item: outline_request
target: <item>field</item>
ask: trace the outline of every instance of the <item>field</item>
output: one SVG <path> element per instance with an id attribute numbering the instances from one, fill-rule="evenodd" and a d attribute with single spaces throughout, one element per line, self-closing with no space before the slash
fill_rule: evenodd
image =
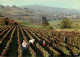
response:
<path id="1" fill-rule="evenodd" d="M 70 19 L 72 23 L 72 28 L 69 29 L 80 29 L 80 19 Z M 61 20 L 51 20 L 53 21 L 49 21 L 50 27 L 51 25 L 54 29 L 55 28 L 59 29 L 60 27 L 57 25 L 60 24 Z M 76 24 L 77 24 L 77 25 L 76 26 Z"/>
<path id="2" fill-rule="evenodd" d="M 40 28 L 40 29 L 44 29 L 44 27 L 42 25 L 36 25 L 37 24 L 30 23 L 26 21 L 19 21 L 19 22 L 22 22 L 22 24 L 23 26 L 33 27 L 33 28 Z M 78 19 L 73 20 L 73 19 L 70 19 L 72 23 L 72 27 L 70 28 L 69 29 L 80 29 L 80 20 Z M 56 28 L 56 29 L 60 29 L 60 26 L 58 24 L 60 24 L 61 20 L 52 20 L 52 21 L 49 21 L 49 23 L 51 27 Z M 67 29 L 68 29 L 68 28 Z"/>
<path id="3" fill-rule="evenodd" d="M 27 27 L 12 26 L 8 26 L 6 27 L 0 28 L 0 56 L 13 56 L 18 57 L 16 56 L 20 57 L 24 56 L 23 57 L 27 56 L 34 57 L 49 57 L 53 56 L 51 57 L 56 56 L 75 56 L 76 53 L 77 55 L 80 51 L 80 37 L 79 39 L 80 35 L 80 32 L 76 32 L 74 31 L 70 32 L 60 31 L 60 32 L 52 30 L 46 30 L 38 29 Z M 28 48 L 25 53 L 22 54 L 22 46 L 21 46 L 23 41 L 24 39 L 29 46 L 28 47 Z M 30 39 L 35 39 L 35 46 L 30 46 L 28 42 Z M 46 43 L 46 45 L 44 48 L 40 43 L 40 41 L 43 39 L 45 39 Z"/>

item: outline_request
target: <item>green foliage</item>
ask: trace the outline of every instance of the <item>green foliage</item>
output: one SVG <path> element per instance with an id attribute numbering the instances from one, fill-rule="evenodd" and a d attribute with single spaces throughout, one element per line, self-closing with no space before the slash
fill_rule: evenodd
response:
<path id="1" fill-rule="evenodd" d="M 51 26 L 45 26 L 45 28 L 50 30 L 53 29 Z"/>
<path id="2" fill-rule="evenodd" d="M 62 42 L 61 41 L 61 45 L 66 46 L 66 44 Z"/>
<path id="3" fill-rule="evenodd" d="M 4 25 L 5 24 L 5 20 L 4 19 L 0 19 L 0 25 Z"/>
<path id="4" fill-rule="evenodd" d="M 71 28 L 72 22 L 68 19 L 64 19 L 61 21 L 60 28 L 64 29 L 67 28 Z"/>
<path id="5" fill-rule="evenodd" d="M 48 26 L 49 26 L 49 23 L 47 22 L 42 22 L 43 27 Z"/>
<path id="6" fill-rule="evenodd" d="M 46 21 L 46 17 L 43 16 L 42 19 L 42 23 L 43 27 L 48 26 L 49 26 L 49 24 L 47 20 Z"/>
<path id="7" fill-rule="evenodd" d="M 47 22 L 46 17 L 43 16 L 42 19 L 42 26 L 45 28 L 50 30 L 53 29 L 51 26 L 48 25 L 50 25 L 48 21 Z"/>
<path id="8" fill-rule="evenodd" d="M 3 15 L 1 11 L 0 13 L 0 17 L 3 17 Z"/>

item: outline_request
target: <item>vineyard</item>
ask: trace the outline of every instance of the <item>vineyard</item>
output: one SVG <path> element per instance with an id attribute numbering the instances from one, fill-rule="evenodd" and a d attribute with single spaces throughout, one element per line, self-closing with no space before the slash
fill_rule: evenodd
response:
<path id="1" fill-rule="evenodd" d="M 79 32 L 71 31 L 73 32 L 62 31 L 60 32 L 52 30 L 46 30 L 38 29 L 27 27 L 12 26 L 8 26 L 6 27 L 0 28 L 0 56 L 10 56 L 25 57 L 25 56 L 36 57 L 40 56 L 42 57 L 61 56 L 74 56 L 80 52 L 80 43 L 79 45 L 80 41 L 80 34 Z M 29 45 L 25 53 L 22 54 L 22 43 L 24 39 L 28 45 Z M 30 46 L 28 42 L 29 42 L 30 39 L 35 39 L 35 46 Z M 40 42 L 43 38 L 46 42 L 46 43 L 45 47 L 41 46 Z"/>

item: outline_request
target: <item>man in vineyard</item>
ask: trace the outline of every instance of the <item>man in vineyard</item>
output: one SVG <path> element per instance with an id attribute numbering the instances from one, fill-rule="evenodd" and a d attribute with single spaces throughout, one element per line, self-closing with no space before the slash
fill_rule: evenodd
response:
<path id="1" fill-rule="evenodd" d="M 34 44 L 35 40 L 36 39 L 31 39 L 30 41 L 29 39 L 29 44 L 35 46 Z"/>

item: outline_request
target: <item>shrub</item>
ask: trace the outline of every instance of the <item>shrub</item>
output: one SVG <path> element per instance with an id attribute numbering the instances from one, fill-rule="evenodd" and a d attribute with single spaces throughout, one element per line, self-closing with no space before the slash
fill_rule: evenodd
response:
<path id="1" fill-rule="evenodd" d="M 64 29 L 67 28 L 71 28 L 72 22 L 68 19 L 64 19 L 61 21 L 60 28 Z"/>
<path id="2" fill-rule="evenodd" d="M 45 26 L 45 28 L 50 30 L 53 29 L 51 26 Z"/>

